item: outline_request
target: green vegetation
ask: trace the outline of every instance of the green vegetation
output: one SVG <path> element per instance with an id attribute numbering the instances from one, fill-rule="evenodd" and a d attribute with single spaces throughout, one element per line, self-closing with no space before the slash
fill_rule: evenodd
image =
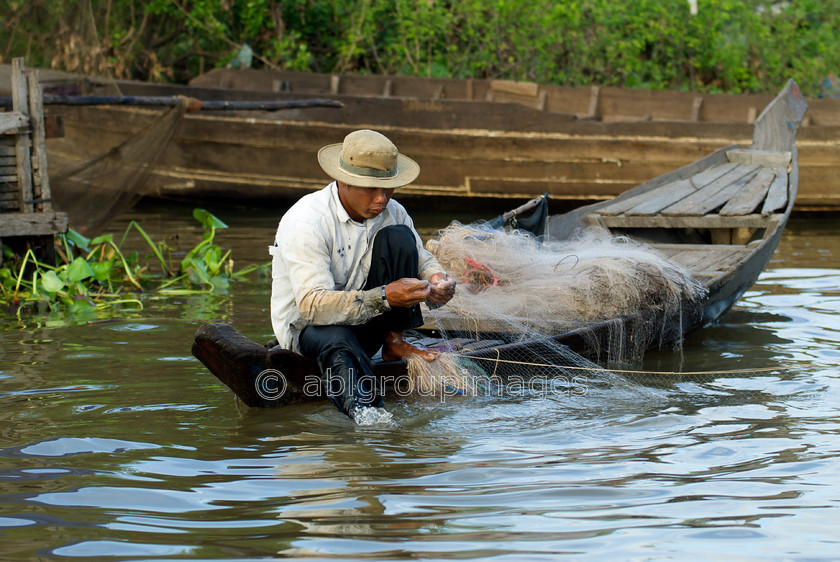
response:
<path id="1" fill-rule="evenodd" d="M 692 15 L 686 0 L 404 0 L 0 0 L 0 62 L 24 55 L 29 64 L 127 78 L 185 81 L 209 67 L 252 62 L 254 66 L 325 72 L 355 72 L 526 80 L 563 85 L 599 85 L 724 92 L 775 92 L 787 78 L 795 78 L 807 95 L 817 95 L 825 76 L 840 69 L 840 52 L 836 47 L 836 34 L 840 26 L 840 0 L 698 0 L 698 14 Z"/>
<path id="2" fill-rule="evenodd" d="M 22 256 L 15 256 L 7 246 L 3 247 L 5 261 L 0 270 L 0 304 L 19 315 L 28 311 L 42 311 L 99 309 L 143 308 L 140 294 L 150 292 L 167 295 L 224 292 L 232 279 L 239 278 L 258 269 L 255 265 L 234 273 L 230 251 L 223 252 L 214 240 L 217 229 L 228 228 L 223 222 L 205 210 L 195 208 L 193 215 L 204 227 L 203 239 L 178 261 L 173 261 L 173 249 L 163 242 L 155 243 L 140 225 L 133 221 L 127 227 L 120 242 L 115 244 L 113 234 L 102 235 L 91 240 L 72 230 L 56 237 L 57 264 L 43 263 L 30 249 Z M 151 263 L 146 263 L 136 250 L 126 254 L 122 248 L 131 230 L 137 231 L 151 250 Z"/>

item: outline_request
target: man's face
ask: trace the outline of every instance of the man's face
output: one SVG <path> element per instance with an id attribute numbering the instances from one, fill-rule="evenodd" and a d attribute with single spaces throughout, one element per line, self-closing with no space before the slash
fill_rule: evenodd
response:
<path id="1" fill-rule="evenodd" d="M 394 192 L 394 188 L 362 188 L 351 186 L 342 182 L 337 181 L 339 197 L 343 206 L 351 218 L 357 222 L 361 222 L 365 219 L 374 218 L 384 211 Z"/>

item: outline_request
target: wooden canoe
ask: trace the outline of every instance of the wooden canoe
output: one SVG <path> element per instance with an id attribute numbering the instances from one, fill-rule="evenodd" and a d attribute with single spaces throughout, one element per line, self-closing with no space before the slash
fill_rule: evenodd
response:
<path id="1" fill-rule="evenodd" d="M 799 175 L 796 138 L 807 105 L 792 80 L 756 120 L 752 144 L 746 147 L 736 146 L 725 147 L 693 163 L 645 183 L 612 200 L 590 205 L 549 219 L 549 236 L 560 240 L 570 238 L 578 229 L 596 226 L 640 240 L 688 269 L 707 288 L 708 294 L 698 306 L 685 307 L 681 323 L 669 326 L 666 333 L 633 345 L 647 348 L 676 339 L 717 319 L 753 285 L 772 256 L 795 204 Z M 199 328 L 191 351 L 248 406 L 267 407 L 318 397 L 318 371 L 314 361 L 278 347 L 268 349 L 243 336 L 227 324 L 209 324 Z M 616 318 L 540 340 L 504 343 L 490 339 L 470 341 L 440 341 L 448 349 L 459 348 L 475 360 L 503 361 L 514 359 L 527 362 L 530 352 L 536 360 L 547 343 L 564 345 L 585 355 L 633 338 L 634 333 L 615 339 L 615 327 L 633 330 L 634 322 Z M 397 380 L 407 375 L 405 362 L 376 363 L 376 376 Z M 283 392 L 271 397 L 260 390 L 266 376 L 282 381 Z M 635 321 L 656 321 L 656 311 L 643 312 Z"/>

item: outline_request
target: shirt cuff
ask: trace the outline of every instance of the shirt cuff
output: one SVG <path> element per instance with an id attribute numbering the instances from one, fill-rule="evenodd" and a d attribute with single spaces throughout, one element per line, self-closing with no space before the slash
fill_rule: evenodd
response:
<path id="1" fill-rule="evenodd" d="M 366 307 L 371 310 L 376 314 L 381 314 L 391 309 L 391 308 L 387 301 L 382 299 L 382 286 L 369 290 L 363 291 L 363 301 Z"/>

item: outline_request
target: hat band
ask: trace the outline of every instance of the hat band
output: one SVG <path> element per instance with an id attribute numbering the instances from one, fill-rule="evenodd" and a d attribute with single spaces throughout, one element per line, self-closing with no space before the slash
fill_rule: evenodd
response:
<path id="1" fill-rule="evenodd" d="M 396 177 L 398 170 L 396 166 L 390 170 L 379 170 L 368 168 L 357 167 L 347 163 L 339 156 L 339 164 L 342 169 L 349 174 L 361 177 L 388 178 Z"/>

